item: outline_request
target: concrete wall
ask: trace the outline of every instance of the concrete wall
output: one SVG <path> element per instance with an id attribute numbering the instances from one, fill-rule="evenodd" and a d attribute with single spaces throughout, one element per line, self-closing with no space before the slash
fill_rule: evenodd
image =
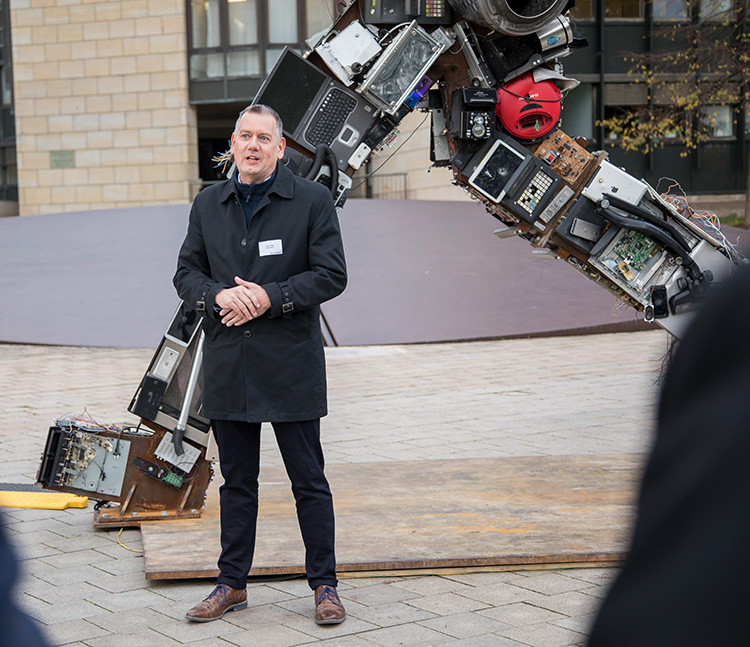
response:
<path id="1" fill-rule="evenodd" d="M 187 43 L 184 0 L 10 0 L 11 13 L 20 215 L 189 202 L 198 190 L 196 114 L 188 101 Z"/>

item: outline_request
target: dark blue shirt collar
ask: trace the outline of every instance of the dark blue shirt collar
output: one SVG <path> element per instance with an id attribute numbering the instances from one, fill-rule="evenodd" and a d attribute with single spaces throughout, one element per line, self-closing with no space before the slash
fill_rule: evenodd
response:
<path id="1" fill-rule="evenodd" d="M 239 172 L 239 170 L 235 176 L 235 183 L 241 196 L 245 200 L 262 197 L 266 193 L 276 176 L 276 167 L 272 174 L 265 180 L 258 183 L 246 184 L 241 182 Z"/>
<path id="2" fill-rule="evenodd" d="M 240 203 L 245 216 L 246 224 L 249 226 L 251 220 L 261 201 L 267 192 L 276 177 L 276 168 L 269 178 L 259 183 L 249 184 L 242 183 L 239 178 L 239 173 L 235 176 L 234 181 L 240 198 Z"/>

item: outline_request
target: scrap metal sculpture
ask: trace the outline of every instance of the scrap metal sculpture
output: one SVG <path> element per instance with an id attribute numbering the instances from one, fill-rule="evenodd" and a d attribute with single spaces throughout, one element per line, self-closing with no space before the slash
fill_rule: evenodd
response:
<path id="1" fill-rule="evenodd" d="M 678 338 L 713 282 L 721 280 L 741 258 L 712 222 L 694 214 L 682 199 L 659 194 L 653 187 L 609 162 L 605 151 L 588 151 L 584 140 L 559 128 L 564 96 L 578 82 L 563 75 L 562 60 L 576 48 L 587 46 L 584 40 L 575 38 L 567 12 L 573 6 L 570 0 L 453 0 L 446 1 L 354 0 L 330 29 L 310 40 L 306 59 L 375 106 L 376 116 L 344 167 L 340 162 L 338 173 L 350 174 L 383 145 L 401 120 L 412 110 L 430 111 L 432 130 L 432 162 L 451 169 L 455 183 L 478 200 L 513 233 L 559 257 Z M 334 180 L 332 187 L 341 207 L 343 192 Z M 309 154 L 310 143 L 306 141 L 294 148 Z"/>

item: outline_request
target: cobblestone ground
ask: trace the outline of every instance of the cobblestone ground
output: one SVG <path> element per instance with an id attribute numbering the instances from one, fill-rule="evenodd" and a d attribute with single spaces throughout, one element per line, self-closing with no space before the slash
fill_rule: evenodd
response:
<path id="1" fill-rule="evenodd" d="M 339 591 L 350 615 L 345 624 L 321 628 L 312 623 L 312 595 L 303 579 L 251 582 L 248 608 L 207 624 L 187 623 L 183 613 L 213 588 L 209 581 L 145 581 L 139 529 L 93 530 L 91 508 L 62 511 L 4 508 L 4 521 L 21 560 L 22 578 L 16 592 L 20 605 L 39 621 L 52 644 L 95 647 L 198 645 L 283 647 L 324 642 L 332 647 L 417 646 L 485 647 L 582 645 L 598 603 L 617 571 L 610 567 L 501 572 L 447 572 L 343 577 Z M 668 345 L 666 333 L 656 330 L 647 332 L 524 340 L 327 349 L 330 415 L 323 421 L 324 446 L 328 463 L 575 454 L 645 453 L 649 447 L 660 366 Z M 152 349 L 117 349 L 0 345 L 0 388 L 4 423 L 0 429 L 0 466 L 3 483 L 33 483 L 49 425 L 56 416 L 85 411 L 101 422 L 133 422 L 126 409 L 152 355 Z M 270 432 L 263 437 L 263 465 L 279 465 L 281 460 Z"/>

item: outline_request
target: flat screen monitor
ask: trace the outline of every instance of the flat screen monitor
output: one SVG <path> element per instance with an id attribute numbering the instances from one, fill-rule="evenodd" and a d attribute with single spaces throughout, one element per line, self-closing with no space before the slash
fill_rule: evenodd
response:
<path id="1" fill-rule="evenodd" d="M 377 111 L 374 106 L 361 95 L 351 90 L 290 48 L 286 47 L 257 93 L 253 103 L 268 105 L 276 111 L 282 119 L 284 136 L 311 152 L 316 152 L 319 146 L 327 146 L 334 152 L 339 170 L 345 170 L 351 157 L 373 122 Z"/>
<path id="2" fill-rule="evenodd" d="M 183 301 L 181 301 L 165 335 L 166 337 L 183 345 L 188 346 L 196 332 L 200 327 L 200 318 L 197 312 Z"/>
<path id="3" fill-rule="evenodd" d="M 493 144 L 476 168 L 470 177 L 469 184 L 496 203 L 501 201 L 512 182 L 518 175 L 527 157 L 499 138 Z"/>
<path id="4" fill-rule="evenodd" d="M 329 79 L 326 74 L 289 50 L 280 57 L 276 66 L 259 93 L 254 102 L 268 105 L 274 109 L 282 119 L 285 136 L 293 138 L 310 106 L 314 103 L 319 93 Z"/>

